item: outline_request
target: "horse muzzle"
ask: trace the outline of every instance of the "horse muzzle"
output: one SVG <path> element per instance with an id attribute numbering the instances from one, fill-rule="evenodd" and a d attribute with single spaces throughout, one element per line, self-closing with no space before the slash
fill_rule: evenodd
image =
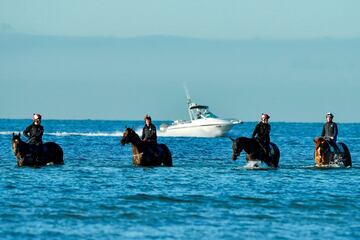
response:
<path id="1" fill-rule="evenodd" d="M 120 142 L 120 143 L 123 147 L 127 142 L 126 143 L 125 139 L 121 139 Z"/>

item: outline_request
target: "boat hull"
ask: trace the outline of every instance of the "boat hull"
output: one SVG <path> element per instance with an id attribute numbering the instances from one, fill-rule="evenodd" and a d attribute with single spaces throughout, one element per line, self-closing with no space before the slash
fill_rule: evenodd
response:
<path id="1" fill-rule="evenodd" d="M 168 136 L 174 136 L 195 137 L 221 137 L 225 136 L 231 130 L 234 125 L 232 122 L 224 120 L 217 119 L 216 121 L 195 121 L 191 122 L 172 125 L 162 129 L 163 135 Z"/>

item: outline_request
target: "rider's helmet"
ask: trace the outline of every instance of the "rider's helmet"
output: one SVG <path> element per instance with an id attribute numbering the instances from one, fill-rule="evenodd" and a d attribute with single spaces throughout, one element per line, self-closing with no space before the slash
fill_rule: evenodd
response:
<path id="1" fill-rule="evenodd" d="M 269 119 L 270 117 L 268 114 L 264 113 L 262 113 L 261 118 L 264 119 Z"/>
<path id="2" fill-rule="evenodd" d="M 33 114 L 33 121 L 37 120 L 41 121 L 42 116 L 39 114 Z"/>
<path id="3" fill-rule="evenodd" d="M 327 118 L 328 116 L 332 118 L 335 116 L 330 112 L 329 111 L 326 115 Z"/>
<path id="4" fill-rule="evenodd" d="M 41 115 L 39 114 L 33 114 L 33 118 L 32 118 L 35 125 L 39 125 L 41 121 Z"/>

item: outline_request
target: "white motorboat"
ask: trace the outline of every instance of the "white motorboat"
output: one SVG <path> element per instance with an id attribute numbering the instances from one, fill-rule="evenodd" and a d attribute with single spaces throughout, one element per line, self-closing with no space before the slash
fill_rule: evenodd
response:
<path id="1" fill-rule="evenodd" d="M 189 121 L 177 120 L 170 125 L 166 124 L 160 124 L 160 132 L 167 136 L 178 136 L 201 137 L 220 137 L 224 136 L 231 130 L 234 125 L 241 123 L 241 121 L 232 119 L 230 120 L 220 118 L 216 116 L 216 115 L 209 111 L 209 107 L 204 105 L 199 105 L 191 101 L 189 94 L 187 92 L 188 102 L 188 110 L 190 119 Z"/>

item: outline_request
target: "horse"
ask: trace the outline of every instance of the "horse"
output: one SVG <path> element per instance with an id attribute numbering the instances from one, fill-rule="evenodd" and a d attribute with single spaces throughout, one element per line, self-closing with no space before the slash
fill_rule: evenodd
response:
<path id="1" fill-rule="evenodd" d="M 352 165 L 351 155 L 349 150 L 348 148 L 344 143 L 340 142 L 337 145 L 339 152 L 335 152 L 334 148 L 328 140 L 327 140 L 323 137 L 318 137 L 314 139 L 315 146 L 314 155 L 314 159 L 317 167 L 320 167 L 332 165 L 342 165 L 345 167 L 351 167 Z"/>
<path id="2" fill-rule="evenodd" d="M 173 165 L 171 152 L 168 147 L 164 144 L 156 144 L 156 150 L 154 150 L 154 147 L 142 141 L 138 135 L 134 130 L 130 128 L 126 128 L 120 141 L 121 145 L 129 144 L 130 143 L 132 147 L 133 157 L 133 164 L 140 166 L 159 166 L 163 164 L 165 166 L 170 167 Z"/>
<path id="3" fill-rule="evenodd" d="M 268 166 L 273 168 L 277 168 L 279 164 L 280 155 L 280 151 L 276 144 L 270 142 L 269 146 L 270 150 L 270 153 L 268 157 L 265 156 L 265 151 L 264 147 L 256 140 L 257 139 L 244 137 L 240 137 L 236 139 L 230 138 L 233 142 L 232 147 L 232 160 L 234 160 L 234 162 L 243 150 L 247 153 L 246 159 L 248 162 L 255 161 L 260 161 L 264 162 Z M 256 163 L 254 166 L 258 166 Z"/>
<path id="4" fill-rule="evenodd" d="M 15 156 L 17 160 L 17 166 L 22 167 L 22 166 L 39 167 L 51 164 L 60 165 L 64 164 L 63 155 L 63 151 L 61 147 L 57 144 L 53 142 L 47 142 L 39 146 L 38 152 L 35 157 L 33 150 L 34 147 L 27 143 L 22 141 L 20 132 L 19 134 L 12 133 L 12 149 Z"/>

